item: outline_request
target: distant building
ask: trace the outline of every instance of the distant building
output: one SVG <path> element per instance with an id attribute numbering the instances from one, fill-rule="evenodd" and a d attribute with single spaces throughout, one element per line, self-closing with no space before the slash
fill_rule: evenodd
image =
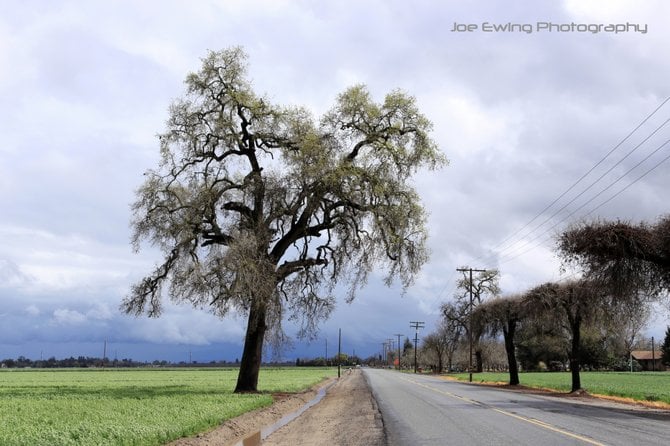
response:
<path id="1" fill-rule="evenodd" d="M 660 350 L 652 352 L 651 350 L 637 350 L 631 352 L 632 358 L 638 362 L 644 371 L 650 371 L 654 370 L 659 371 L 663 371 L 667 369 L 662 363 L 662 353 Z"/>

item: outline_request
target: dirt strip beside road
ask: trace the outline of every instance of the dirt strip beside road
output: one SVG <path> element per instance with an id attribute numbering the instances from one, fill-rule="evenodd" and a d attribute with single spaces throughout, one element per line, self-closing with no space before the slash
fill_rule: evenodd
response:
<path id="1" fill-rule="evenodd" d="M 282 445 L 290 446 L 301 445 L 385 446 L 385 439 L 382 418 L 361 369 L 344 370 L 342 377 L 329 387 L 326 396 L 319 402 L 294 420 L 270 435 L 262 444 L 275 446 Z M 316 396 L 318 388 L 314 388 L 308 391 L 296 394 L 275 395 L 276 402 L 268 408 L 256 410 L 227 421 L 212 431 L 169 443 L 169 446 L 228 446 L 251 434 L 275 423 L 286 415 L 297 411 Z M 334 380 L 329 380 L 326 385 Z"/>
<path id="2" fill-rule="evenodd" d="M 329 389 L 324 399 L 295 420 L 280 429 L 263 441 L 264 446 L 303 446 L 312 445 L 367 446 L 381 446 L 385 444 L 384 430 L 381 415 L 363 374 L 360 369 L 345 370 L 339 381 Z"/>
<path id="3" fill-rule="evenodd" d="M 334 379 L 331 379 L 321 385 L 300 393 L 290 394 L 273 395 L 275 401 L 272 406 L 250 412 L 226 421 L 218 427 L 211 431 L 171 442 L 167 446 L 228 446 L 251 434 L 275 423 L 288 414 L 297 411 L 317 395 L 318 388 L 329 384 Z"/>

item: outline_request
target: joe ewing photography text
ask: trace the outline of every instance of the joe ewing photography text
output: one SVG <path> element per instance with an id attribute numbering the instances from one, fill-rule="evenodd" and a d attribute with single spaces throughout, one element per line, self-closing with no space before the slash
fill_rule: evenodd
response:
<path id="1" fill-rule="evenodd" d="M 648 24 L 628 23 L 577 23 L 573 22 L 569 23 L 538 22 L 530 23 L 515 23 L 511 22 L 503 23 L 484 22 L 480 23 L 462 23 L 454 22 L 451 32 L 465 33 L 470 32 L 509 33 L 524 33 L 528 34 L 537 33 L 589 33 L 593 34 L 604 33 L 612 33 L 616 34 L 625 33 L 634 33 L 647 34 L 648 30 Z"/>

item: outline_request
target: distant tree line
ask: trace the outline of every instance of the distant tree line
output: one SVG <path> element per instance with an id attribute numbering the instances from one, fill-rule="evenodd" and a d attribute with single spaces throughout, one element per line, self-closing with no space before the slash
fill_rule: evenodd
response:
<path id="1" fill-rule="evenodd" d="M 338 365 L 351 367 L 352 366 L 360 365 L 365 363 L 360 357 L 352 355 L 350 356 L 344 353 L 328 358 L 321 357 L 313 358 L 296 358 L 295 365 L 299 367 L 313 367 L 336 366 Z"/>
<path id="2" fill-rule="evenodd" d="M 239 367 L 240 363 L 239 359 L 232 361 L 225 360 L 204 362 L 193 361 L 189 362 L 185 361 L 173 362 L 165 360 L 143 361 L 138 361 L 126 358 L 122 359 L 113 359 L 94 357 L 82 356 L 59 359 L 52 357 L 42 360 L 33 360 L 20 355 L 17 359 L 4 359 L 0 361 L 1 368 L 89 368 L 112 367 L 126 368 L 151 367 Z M 293 361 L 274 361 L 265 364 L 272 366 L 289 366 L 293 365 Z"/>
<path id="3" fill-rule="evenodd" d="M 32 360 L 23 356 L 13 359 L 3 359 L 0 363 L 3 368 L 83 368 L 100 367 L 104 366 L 109 367 L 144 367 L 148 363 L 135 361 L 131 359 L 112 360 L 95 357 L 82 356 L 59 359 L 53 357 L 43 360 Z"/>

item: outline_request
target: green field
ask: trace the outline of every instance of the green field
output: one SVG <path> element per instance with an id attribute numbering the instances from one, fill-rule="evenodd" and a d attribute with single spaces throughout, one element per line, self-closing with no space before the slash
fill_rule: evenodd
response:
<path id="1" fill-rule="evenodd" d="M 272 392 L 293 392 L 303 390 L 336 373 L 336 369 L 314 368 L 293 368 L 277 369 L 267 368 L 261 370 L 259 381 L 260 394 L 237 395 L 232 393 L 237 377 L 237 370 L 225 369 L 202 369 L 48 370 L 3 370 L 0 374 L 0 446 L 24 445 L 158 445 L 174 439 L 207 430 L 227 419 L 248 411 L 272 404 Z"/>
<path id="2" fill-rule="evenodd" d="M 581 372 L 581 379 L 582 387 L 592 394 L 596 394 L 630 398 L 642 401 L 658 401 L 670 404 L 670 372 Z M 530 387 L 554 389 L 567 392 L 571 391 L 571 376 L 569 372 L 529 372 L 520 374 L 521 385 Z M 475 373 L 473 377 L 473 382 L 508 382 L 510 376 L 506 373 Z M 453 375 L 460 380 L 468 380 L 468 374 Z"/>

